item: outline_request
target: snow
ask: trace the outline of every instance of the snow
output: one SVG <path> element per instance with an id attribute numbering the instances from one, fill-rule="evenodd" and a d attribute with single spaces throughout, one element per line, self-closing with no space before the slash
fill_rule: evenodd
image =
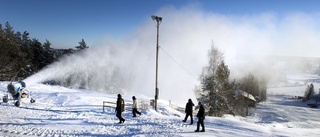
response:
<path id="1" fill-rule="evenodd" d="M 118 124 L 118 120 L 115 115 L 114 108 L 107 107 L 103 113 L 102 102 L 107 101 L 115 102 L 117 95 L 81 89 L 72 89 L 58 86 L 38 84 L 27 86 L 28 90 L 32 91 L 33 96 L 36 100 L 35 104 L 30 103 L 28 98 L 23 99 L 20 107 L 15 107 L 12 101 L 4 104 L 1 100 L 0 110 L 1 114 L 0 121 L 0 136 L 139 136 L 211 136 L 223 137 L 228 136 L 247 136 L 245 137 L 270 136 L 304 136 L 313 137 L 320 136 L 320 121 L 319 116 L 320 112 L 320 108 L 311 108 L 306 105 L 315 102 L 311 100 L 303 103 L 294 97 L 299 96 L 303 96 L 306 85 L 302 84 L 311 77 L 313 82 L 315 82 L 320 79 L 318 76 L 293 76 L 292 81 L 278 87 L 272 87 L 268 89 L 268 100 L 257 105 L 255 109 L 250 110 L 250 116 L 244 117 L 227 115 L 221 118 L 207 116 L 205 122 L 206 132 L 195 133 L 197 119 L 194 117 L 194 125 L 189 125 L 190 119 L 185 123 L 182 122 L 185 114 L 174 109 L 169 106 L 169 101 L 165 100 L 159 100 L 157 112 L 150 107 L 144 110 L 140 110 L 143 115 L 133 118 L 129 107 L 124 111 L 123 116 L 126 120 L 124 124 Z M 134 94 L 137 98 L 139 103 L 148 104 L 151 98 L 143 95 Z M 8 82 L 2 81 L 0 84 L 0 97 L 6 95 L 7 91 L 6 87 Z M 127 103 L 131 102 L 132 93 L 123 93 L 123 97 Z M 320 88 L 320 83 L 313 83 L 316 90 Z"/>

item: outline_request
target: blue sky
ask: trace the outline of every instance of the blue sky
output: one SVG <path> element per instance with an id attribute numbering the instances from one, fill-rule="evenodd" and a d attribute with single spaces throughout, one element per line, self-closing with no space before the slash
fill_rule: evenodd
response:
<path id="1" fill-rule="evenodd" d="M 185 91 L 190 91 L 198 81 L 196 77 L 200 75 L 203 67 L 207 64 L 207 55 L 212 43 L 224 54 L 225 60 L 233 74 L 245 74 L 250 71 L 256 71 L 255 64 L 242 61 L 239 56 L 246 55 L 274 55 L 320 57 L 320 1 L 310 0 L 304 1 L 288 0 L 171 0 L 37 0 L 0 0 L 0 21 L 3 25 L 7 21 L 13 26 L 15 31 L 28 31 L 31 38 L 36 38 L 43 42 L 48 39 L 54 48 L 74 48 L 83 37 L 90 48 L 84 57 L 73 56 L 64 60 L 60 65 L 52 66 L 57 73 L 50 73 L 58 77 L 64 77 L 69 75 L 55 75 L 77 71 L 84 72 L 103 72 L 107 74 L 93 74 L 96 76 L 109 78 L 109 72 L 121 70 L 126 79 L 133 80 L 126 86 L 133 86 L 132 91 L 142 91 L 154 93 L 154 67 L 156 40 L 156 31 L 155 22 L 151 20 L 151 15 L 158 15 L 163 17 L 163 21 L 160 26 L 159 77 L 159 85 L 162 93 L 166 92 L 169 94 L 160 94 L 161 97 L 172 99 L 176 90 Z M 254 56 L 253 62 L 258 62 L 261 68 L 269 68 L 268 64 Z M 178 67 L 182 65 L 193 77 Z M 176 59 L 174 63 L 171 58 Z M 178 66 L 175 62 L 180 62 Z M 171 56 L 164 55 L 167 53 Z"/>
<path id="2" fill-rule="evenodd" d="M 147 22 L 152 22 L 150 16 L 157 13 L 162 9 L 169 7 L 173 7 L 177 9 L 183 8 L 187 5 L 197 5 L 197 9 L 205 13 L 212 13 L 229 16 L 241 16 L 254 15 L 266 12 L 271 12 L 276 14 L 278 18 L 290 12 L 299 12 L 312 13 L 319 12 L 320 1 L 308 0 L 309 1 L 295 0 L 208 0 L 161 0 L 157 1 L 153 0 L 69 0 L 1 0 L 0 9 L 0 23 L 4 25 L 7 20 L 13 26 L 15 31 L 28 31 L 31 38 L 36 38 L 43 42 L 47 39 L 51 42 L 53 47 L 74 48 L 82 38 L 86 41 L 89 46 L 95 45 L 99 41 L 105 37 L 110 36 L 121 39 L 127 37 L 131 32 L 140 27 Z M 163 17 L 165 22 L 167 17 Z"/>

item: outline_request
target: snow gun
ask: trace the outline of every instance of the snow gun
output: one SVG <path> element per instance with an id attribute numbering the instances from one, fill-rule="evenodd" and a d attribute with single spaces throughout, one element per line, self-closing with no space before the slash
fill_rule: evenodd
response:
<path id="1" fill-rule="evenodd" d="M 35 101 L 36 100 L 31 97 L 31 91 L 30 91 L 26 89 L 25 90 L 26 85 L 25 82 L 21 81 L 20 81 L 15 84 L 14 85 L 11 81 L 10 84 L 9 83 L 7 87 L 8 91 L 8 94 L 3 97 L 3 101 L 4 103 L 8 103 L 10 99 L 11 101 L 12 99 L 15 103 L 13 104 L 18 107 L 19 107 L 21 103 L 21 99 L 27 97 L 27 98 L 31 98 L 30 101 L 30 103 L 34 103 Z M 9 93 L 10 93 L 12 98 L 9 98 Z"/>

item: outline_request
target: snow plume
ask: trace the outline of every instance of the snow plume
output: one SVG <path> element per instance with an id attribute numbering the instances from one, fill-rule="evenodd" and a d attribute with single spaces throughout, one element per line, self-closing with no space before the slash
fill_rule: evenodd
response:
<path id="1" fill-rule="evenodd" d="M 178 9 L 174 7 L 163 7 L 156 15 L 163 17 L 163 21 L 160 26 L 160 35 L 159 43 L 160 47 L 159 56 L 159 80 L 160 98 L 167 99 L 177 102 L 185 103 L 190 98 L 195 99 L 193 91 L 194 87 L 199 84 L 198 77 L 201 72 L 203 66 L 207 64 L 207 55 L 212 43 L 220 50 L 224 53 L 226 64 L 230 66 L 231 73 L 245 74 L 245 70 L 252 70 L 247 67 L 255 67 L 255 64 L 245 65 L 238 65 L 242 63 L 250 63 L 250 61 L 241 62 L 238 57 L 250 55 L 253 60 L 255 56 L 274 55 L 297 56 L 318 56 L 320 39 L 319 14 L 291 13 L 279 16 L 275 13 L 270 12 L 245 15 L 225 15 L 214 13 L 206 13 L 202 11 L 200 6 L 188 5 Z M 124 90 L 128 93 L 132 94 L 139 93 L 154 96 L 155 90 L 155 60 L 156 38 L 156 23 L 148 16 L 143 24 L 125 39 L 116 39 L 111 37 L 107 37 L 98 44 L 92 46 L 85 52 L 67 57 L 49 66 L 42 71 L 26 79 L 27 83 L 38 82 L 49 80 L 69 80 L 76 86 L 114 92 L 119 92 Z"/>
<path id="2" fill-rule="evenodd" d="M 99 91 L 111 93 L 135 92 L 137 91 L 142 94 L 154 91 L 154 81 L 154 73 L 149 74 L 151 71 L 150 66 L 154 70 L 154 49 L 148 51 L 144 48 L 138 48 L 141 44 L 139 41 L 133 40 L 129 42 L 122 42 L 108 37 L 100 46 L 95 46 L 90 48 L 62 58 L 58 61 L 48 66 L 41 71 L 31 76 L 24 80 L 28 85 L 30 85 L 41 82 L 54 82 L 63 85 L 67 85 L 72 87 L 93 89 Z M 143 92 L 146 87 L 152 87 L 151 91 Z M 150 44 L 150 46 L 155 48 L 155 43 Z"/>

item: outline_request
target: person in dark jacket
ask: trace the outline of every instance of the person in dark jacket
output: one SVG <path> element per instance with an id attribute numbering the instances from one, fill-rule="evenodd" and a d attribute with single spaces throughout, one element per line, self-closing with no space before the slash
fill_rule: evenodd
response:
<path id="1" fill-rule="evenodd" d="M 201 132 L 205 132 L 204 122 L 205 116 L 205 110 L 201 102 L 198 103 L 199 106 L 199 110 L 197 114 L 198 121 L 197 124 L 197 130 L 196 128 L 195 132 L 199 132 L 199 127 L 201 124 L 202 128 Z"/>
<path id="2" fill-rule="evenodd" d="M 136 97 L 134 96 L 131 98 L 133 99 L 132 110 L 133 117 L 136 117 L 136 113 L 140 115 L 142 114 L 138 111 L 138 105 L 137 104 Z"/>
<path id="3" fill-rule="evenodd" d="M 123 100 L 121 95 L 119 94 L 118 93 L 118 98 L 116 104 L 116 111 L 115 109 L 116 113 L 117 118 L 121 121 L 119 121 L 120 124 L 125 122 L 125 120 L 122 116 L 122 112 L 124 111 L 124 107 L 125 105 L 124 100 Z"/>
<path id="4" fill-rule="evenodd" d="M 185 122 L 186 122 L 188 117 L 189 115 L 191 119 L 191 123 L 190 123 L 192 126 L 193 122 L 193 108 L 194 104 L 191 99 L 189 99 L 187 104 L 186 105 L 185 111 L 186 115 L 184 120 L 182 121 Z"/>

